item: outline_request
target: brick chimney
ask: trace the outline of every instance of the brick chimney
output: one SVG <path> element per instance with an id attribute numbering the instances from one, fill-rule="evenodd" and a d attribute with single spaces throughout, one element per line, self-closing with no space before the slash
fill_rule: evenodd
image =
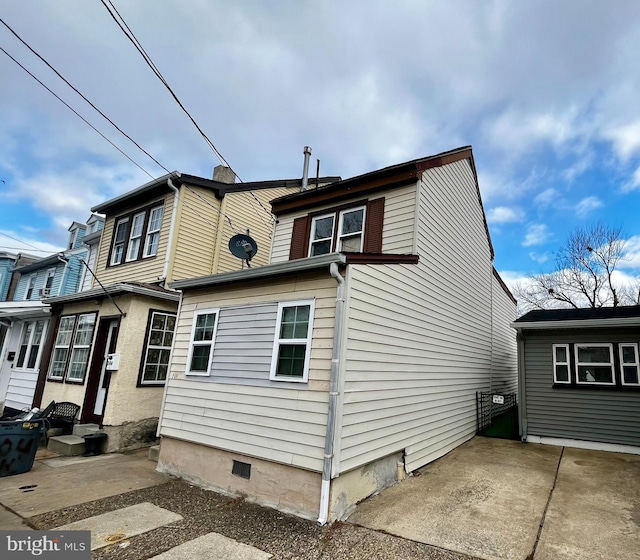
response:
<path id="1" fill-rule="evenodd" d="M 213 176 L 213 180 L 224 183 L 231 184 L 235 183 L 236 176 L 234 172 L 230 168 L 223 165 L 219 165 L 214 168 Z"/>

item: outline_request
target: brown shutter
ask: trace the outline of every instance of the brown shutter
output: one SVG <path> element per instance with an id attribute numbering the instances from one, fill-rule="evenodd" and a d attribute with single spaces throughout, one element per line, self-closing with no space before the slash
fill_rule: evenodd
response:
<path id="1" fill-rule="evenodd" d="M 308 246 L 310 231 L 309 227 L 310 225 L 310 220 L 308 216 L 294 219 L 290 250 L 289 261 L 306 257 L 308 253 Z"/>
<path id="2" fill-rule="evenodd" d="M 365 233 L 363 253 L 382 253 L 382 237 L 384 217 L 384 208 L 385 200 L 384 197 L 367 202 Z"/>

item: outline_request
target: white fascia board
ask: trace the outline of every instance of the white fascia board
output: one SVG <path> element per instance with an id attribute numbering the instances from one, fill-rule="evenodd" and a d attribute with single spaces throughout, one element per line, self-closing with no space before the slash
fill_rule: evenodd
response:
<path id="1" fill-rule="evenodd" d="M 540 321 L 528 322 L 513 322 L 509 325 L 516 330 L 552 330 L 565 329 L 588 328 L 617 327 L 629 327 L 640 326 L 640 317 L 627 317 L 625 318 L 595 319 L 583 320 Z"/>

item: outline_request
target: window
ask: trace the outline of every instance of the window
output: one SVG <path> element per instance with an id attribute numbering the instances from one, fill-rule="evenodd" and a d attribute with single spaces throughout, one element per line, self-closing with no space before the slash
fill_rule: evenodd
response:
<path id="1" fill-rule="evenodd" d="M 144 385 L 149 384 L 161 384 L 166 381 L 168 369 L 170 353 L 175 329 L 176 318 L 175 314 L 153 311 L 152 310 L 148 330 L 147 345 L 145 353 L 140 384 Z"/>
<path id="2" fill-rule="evenodd" d="M 145 213 L 143 212 L 133 216 L 132 224 L 130 232 L 126 261 L 137 260 L 139 252 L 143 229 L 144 225 Z"/>
<path id="3" fill-rule="evenodd" d="M 49 379 L 62 379 L 66 377 L 66 381 L 77 382 L 83 382 L 86 373 L 95 324 L 96 315 L 91 313 L 74 316 L 66 316 L 61 318 L 54 346 L 54 351 L 49 373 Z"/>
<path id="4" fill-rule="evenodd" d="M 365 206 L 337 212 L 333 214 L 315 217 L 312 220 L 310 246 L 309 256 L 327 254 L 333 251 L 348 252 L 362 252 L 364 239 Z M 337 239 L 334 240 L 334 227 L 336 216 L 338 220 Z"/>
<path id="5" fill-rule="evenodd" d="M 638 345 L 635 343 L 626 343 L 624 344 L 620 344 L 619 350 L 620 356 L 620 362 L 622 385 L 640 385 L 640 378 L 638 352 Z"/>
<path id="6" fill-rule="evenodd" d="M 326 210 L 321 213 L 306 215 L 294 219 L 293 223 L 289 256 L 290 260 L 337 252 L 378 254 L 382 253 L 385 198 L 381 197 L 371 200 L 358 202 Z"/>
<path id="7" fill-rule="evenodd" d="M 201 310 L 195 312 L 188 361 L 188 368 L 187 373 L 194 375 L 209 375 L 210 366 L 215 335 L 219 310 L 215 309 Z"/>
<path id="8" fill-rule="evenodd" d="M 571 383 L 569 357 L 569 344 L 558 344 L 552 346 L 553 355 L 554 377 L 554 383 L 564 383 L 568 384 Z"/>
<path id="9" fill-rule="evenodd" d="M 35 285 L 36 279 L 36 274 L 32 274 L 29 278 L 25 294 L 25 300 L 30 300 L 32 297 Z"/>
<path id="10" fill-rule="evenodd" d="M 55 268 L 49 268 L 47 272 L 47 276 L 45 284 L 45 291 L 46 289 L 49 294 L 51 289 L 52 288 L 56 270 Z"/>
<path id="11" fill-rule="evenodd" d="M 615 384 L 613 361 L 613 351 L 612 344 L 575 344 L 575 351 L 577 382 L 579 384 L 610 385 Z"/>
<path id="12" fill-rule="evenodd" d="M 314 307 L 314 300 L 280 303 L 278 309 L 276 329 L 270 376 L 271 380 L 282 380 L 296 382 L 306 382 L 308 378 Z"/>
<path id="13" fill-rule="evenodd" d="M 16 368 L 20 368 L 35 369 L 43 336 L 45 325 L 45 320 L 26 322 L 23 326 L 20 347 L 16 364 Z"/>
<path id="14" fill-rule="evenodd" d="M 158 247 L 159 233 L 163 215 L 163 207 L 158 207 L 151 210 L 144 250 L 144 258 L 156 255 Z"/>
<path id="15" fill-rule="evenodd" d="M 111 262 L 112 265 L 119 264 L 122 262 L 124 251 L 126 236 L 129 218 L 125 218 L 117 221 L 115 228 L 114 240 L 112 249 Z"/>
<path id="16" fill-rule="evenodd" d="M 124 262 L 133 262 L 145 258 L 152 257 L 157 254 L 163 215 L 163 205 L 148 208 L 118 219 L 115 226 L 111 251 L 110 266 L 118 265 Z"/>

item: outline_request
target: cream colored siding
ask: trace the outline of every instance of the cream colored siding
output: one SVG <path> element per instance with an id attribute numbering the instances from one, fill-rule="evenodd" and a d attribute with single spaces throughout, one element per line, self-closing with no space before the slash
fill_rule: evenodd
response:
<path id="1" fill-rule="evenodd" d="M 246 284 L 221 290 L 188 291 L 184 295 L 176 333 L 170 374 L 160 432 L 162 436 L 177 438 L 252 456 L 318 471 L 322 470 L 322 462 L 328 398 L 327 390 L 331 364 L 331 353 L 335 312 L 336 281 L 326 273 L 301 275 L 284 280 Z M 275 334 L 275 310 L 278 302 L 309 299 L 316 298 L 308 384 L 268 381 L 271 354 L 267 365 L 265 350 Z M 220 321 L 213 351 L 214 364 L 211 376 L 197 377 L 185 375 L 194 310 L 220 308 Z M 261 337 L 255 359 L 246 359 L 238 353 L 234 361 L 229 351 L 234 342 L 228 335 L 234 325 L 239 327 L 238 333 L 253 334 Z M 242 315 L 252 309 L 260 323 L 250 328 Z M 239 365 L 246 362 L 248 367 L 233 381 Z M 238 337 L 236 343 L 251 341 Z M 238 308 L 251 306 L 242 311 Z"/>
<path id="2" fill-rule="evenodd" d="M 234 224 L 235 228 L 231 227 L 227 219 L 223 221 L 217 272 L 226 272 L 239 270 L 246 266 L 243 261 L 231 254 L 228 247 L 228 243 L 232 236 L 238 233 L 245 233 L 249 230 L 250 235 L 258 243 L 258 252 L 251 262 L 252 267 L 269 264 L 270 250 L 275 218 L 270 212 L 271 207 L 269 201 L 296 191 L 296 188 L 278 188 L 276 189 L 261 189 L 251 192 L 240 192 L 226 194 L 224 201 L 224 211 Z"/>
<path id="3" fill-rule="evenodd" d="M 156 256 L 114 266 L 108 266 L 108 262 L 111 245 L 113 241 L 113 234 L 115 222 L 123 215 L 133 215 L 137 209 L 147 208 L 163 201 L 164 197 L 156 198 L 134 208 L 129 208 L 126 212 L 108 217 L 101 237 L 99 254 L 95 274 L 99 281 L 104 285 L 125 281 L 150 282 L 156 282 L 163 272 L 164 260 L 166 253 L 173 200 L 173 195 L 168 195 L 165 200 L 162 223 L 160 232 L 158 248 Z"/>
<path id="4" fill-rule="evenodd" d="M 174 247 L 172 258 L 172 265 L 169 273 L 170 281 L 212 274 L 215 250 L 218 239 L 220 219 L 220 202 L 211 190 L 188 186 L 180 188 L 180 201 L 178 215 L 176 221 Z M 166 206 L 166 212 L 170 214 L 173 204 L 171 199 Z M 167 224 L 167 232 L 169 227 L 170 220 Z"/>
<path id="5" fill-rule="evenodd" d="M 413 254 L 415 214 L 416 184 L 405 187 L 373 195 L 369 200 L 374 200 L 384 196 L 385 200 L 382 249 L 382 253 L 397 254 Z M 289 260 L 289 253 L 294 219 L 299 217 L 306 216 L 308 212 L 281 217 L 276 225 L 271 255 L 271 262 L 275 263 Z M 314 212 L 336 207 L 334 202 L 322 206 L 314 207 Z M 362 196 L 343 203 L 345 204 L 362 200 Z"/>
<path id="6" fill-rule="evenodd" d="M 392 453 L 404 450 L 407 470 L 412 470 L 444 454 L 474 435 L 476 426 L 475 391 L 489 388 L 491 357 L 491 256 L 472 171 L 468 163 L 464 161 L 425 171 L 420 185 L 417 248 L 420 259 L 419 265 L 353 265 L 349 267 L 347 311 L 349 335 L 346 348 L 342 437 L 339 453 L 340 473 Z"/>
<path id="7" fill-rule="evenodd" d="M 510 325 L 516 318 L 517 314 L 516 305 L 506 293 L 497 279 L 493 276 L 492 280 L 493 296 L 493 315 L 492 319 L 493 339 L 492 372 L 492 392 L 512 393 L 517 391 L 517 349 L 516 332 Z"/>

